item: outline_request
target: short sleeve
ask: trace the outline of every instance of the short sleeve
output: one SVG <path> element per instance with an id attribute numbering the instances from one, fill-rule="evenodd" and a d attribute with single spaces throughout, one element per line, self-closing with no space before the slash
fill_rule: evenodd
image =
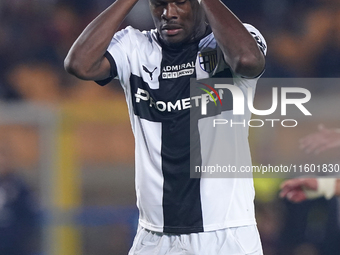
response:
<path id="1" fill-rule="evenodd" d="M 139 31 L 129 26 L 126 28 L 121 30 L 115 34 L 110 43 L 104 56 L 109 60 L 111 67 L 110 77 L 102 81 L 95 81 L 100 85 L 104 85 L 111 81 L 114 78 L 118 78 L 120 81 L 123 87 L 127 82 L 130 76 L 131 71 L 130 62 L 130 58 L 131 52 L 135 50 L 136 46 L 135 34 Z"/>
<path id="2" fill-rule="evenodd" d="M 258 46 L 264 55 L 266 55 L 267 51 L 267 45 L 265 39 L 259 31 L 253 26 L 249 24 L 243 24 L 256 41 L 258 45 Z"/>
<path id="3" fill-rule="evenodd" d="M 107 85 L 110 81 L 111 82 L 114 77 L 117 77 L 117 68 L 114 60 L 110 53 L 107 50 L 106 53 L 103 55 L 106 57 L 110 64 L 111 68 L 110 72 L 110 76 L 107 78 L 103 80 L 95 81 L 98 85 L 103 86 Z"/>

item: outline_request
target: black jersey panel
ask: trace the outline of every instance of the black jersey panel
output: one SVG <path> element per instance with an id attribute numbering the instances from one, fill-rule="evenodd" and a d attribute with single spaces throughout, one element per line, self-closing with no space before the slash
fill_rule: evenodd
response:
<path id="1" fill-rule="evenodd" d="M 203 231 L 203 220 L 200 195 L 200 179 L 190 179 L 190 110 L 186 109 L 185 114 L 179 114 L 173 119 L 163 122 L 162 129 L 162 169 L 164 178 L 163 195 L 164 232 L 173 233 L 190 233 Z M 195 77 L 195 69 L 194 64 L 197 58 L 198 44 L 189 44 L 186 48 L 179 50 L 168 50 L 164 47 L 162 53 L 163 58 L 161 64 L 162 74 L 159 79 L 160 87 L 164 88 L 169 95 L 173 95 L 172 90 L 183 91 L 182 98 L 190 98 L 190 78 Z M 192 75 L 184 75 L 175 79 L 167 78 L 163 73 L 174 73 L 179 75 L 188 73 L 192 72 Z M 200 160 L 200 148 L 198 148 L 196 157 Z M 198 131 L 197 134 L 197 140 L 199 140 Z"/>

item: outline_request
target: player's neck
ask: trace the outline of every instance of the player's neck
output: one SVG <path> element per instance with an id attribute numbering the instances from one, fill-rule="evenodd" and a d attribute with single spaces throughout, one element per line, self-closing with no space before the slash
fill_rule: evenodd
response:
<path id="1" fill-rule="evenodd" d="M 171 44 L 162 39 L 158 32 L 157 31 L 157 36 L 158 40 L 162 46 L 163 47 L 169 49 L 167 50 L 176 51 L 180 51 L 189 47 L 194 44 L 198 44 L 201 39 L 202 39 L 212 32 L 212 31 L 209 25 L 207 23 L 204 32 L 196 33 L 197 36 L 194 36 L 189 40 L 177 43 L 173 43 Z"/>

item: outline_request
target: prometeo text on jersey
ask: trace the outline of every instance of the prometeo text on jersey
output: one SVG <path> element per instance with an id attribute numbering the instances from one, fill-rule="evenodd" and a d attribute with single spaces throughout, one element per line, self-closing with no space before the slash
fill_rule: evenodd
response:
<path id="1" fill-rule="evenodd" d="M 210 101 L 213 102 L 213 100 L 210 96 L 206 98 L 205 94 L 203 95 L 185 98 L 183 99 L 179 99 L 174 102 L 169 102 L 171 101 L 166 102 L 162 101 L 157 101 L 151 97 L 148 91 L 140 88 L 138 88 L 136 93 L 135 95 L 136 99 L 136 103 L 140 103 L 141 101 L 145 101 L 149 102 L 149 107 L 153 107 L 162 112 L 166 111 L 170 112 L 175 111 L 179 111 L 191 108 L 193 104 L 196 108 L 202 105 L 205 105 Z M 220 90 L 218 90 L 219 96 L 222 100 L 224 91 L 221 88 Z M 202 104 L 201 101 L 203 100 L 207 101 Z M 216 99 L 214 100 L 217 100 L 217 96 Z"/>
<path id="2" fill-rule="evenodd" d="M 140 88 L 138 88 L 135 95 L 136 99 L 136 103 L 140 103 L 142 101 L 149 101 L 149 107 L 153 107 L 162 112 L 166 111 L 170 112 L 184 110 L 192 107 L 191 101 L 194 101 L 194 107 L 201 107 L 201 115 L 207 115 L 207 104 L 217 100 L 217 96 L 213 99 L 208 94 L 204 94 L 183 99 L 179 99 L 174 102 L 157 101 L 151 97 L 148 91 Z M 281 115 L 286 115 L 286 108 L 288 104 L 293 104 L 305 115 L 313 115 L 302 105 L 310 100 L 311 96 L 310 92 L 306 89 L 302 88 L 281 88 Z M 223 100 L 224 89 L 228 89 L 233 94 L 233 115 L 245 115 L 245 96 L 240 88 L 229 84 L 215 84 L 215 88 L 218 92 L 220 98 Z M 271 108 L 267 110 L 258 110 L 253 107 L 253 93 L 252 88 L 248 88 L 248 107 L 251 113 L 258 115 L 270 115 L 277 109 L 278 103 L 278 90 L 274 86 L 273 91 L 273 102 Z M 305 95 L 305 98 L 295 99 L 287 99 L 287 93 L 300 93 Z"/>

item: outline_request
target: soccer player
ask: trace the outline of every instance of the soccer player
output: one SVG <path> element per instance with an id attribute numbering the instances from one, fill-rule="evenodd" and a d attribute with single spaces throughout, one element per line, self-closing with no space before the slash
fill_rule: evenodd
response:
<path id="1" fill-rule="evenodd" d="M 210 255 L 221 254 L 263 254 L 255 219 L 253 201 L 254 197 L 253 180 L 249 178 L 190 178 L 190 158 L 196 153 L 194 159 L 203 164 L 213 158 L 214 144 L 221 140 L 226 149 L 216 151 L 232 166 L 243 166 L 251 164 L 248 140 L 248 128 L 237 127 L 229 129 L 218 136 L 212 132 L 210 139 L 204 139 L 201 134 L 208 125 L 209 117 L 200 119 L 196 125 L 190 124 L 190 112 L 199 101 L 190 97 L 190 78 L 203 79 L 217 77 L 228 77 L 232 79 L 233 86 L 247 98 L 247 88 L 255 89 L 257 79 L 264 70 L 266 47 L 265 39 L 254 27 L 242 24 L 236 16 L 219 0 L 150 0 L 149 4 L 156 29 L 141 32 L 131 27 L 118 31 L 118 27 L 138 0 L 117 0 L 89 24 L 73 45 L 65 60 L 65 67 L 68 72 L 82 79 L 95 81 L 103 86 L 116 77 L 120 80 L 125 93 L 136 144 L 135 153 L 137 204 L 140 212 L 138 231 L 129 254 L 167 254 L 171 255 L 180 254 Z M 225 96 L 219 117 L 227 119 L 240 120 L 232 114 L 233 110 L 232 101 L 225 102 Z M 192 138 L 191 126 L 195 129 L 196 140 Z M 245 115 L 246 120 L 250 118 L 249 109 Z M 197 146 L 189 146 L 193 139 Z"/>
<path id="2" fill-rule="evenodd" d="M 23 255 L 31 253 L 30 251 L 32 238 L 35 234 L 37 215 L 35 208 L 31 190 L 25 182 L 11 166 L 11 161 L 13 158 L 10 151 L 8 141 L 3 141 L 0 137 L 0 217 L 0 254 L 17 255 Z"/>
<path id="3" fill-rule="evenodd" d="M 312 199 L 324 196 L 325 198 L 330 199 L 335 195 L 340 197 L 340 179 L 332 178 L 300 178 L 288 180 L 282 183 L 280 195 L 283 199 L 284 197 L 293 202 L 301 202 L 307 199 Z M 307 153 L 313 153 L 318 154 L 327 150 L 340 147 L 340 129 L 332 128 L 326 128 L 324 125 L 320 124 L 317 132 L 310 134 L 304 137 L 300 141 L 300 148 L 304 150 Z"/>

